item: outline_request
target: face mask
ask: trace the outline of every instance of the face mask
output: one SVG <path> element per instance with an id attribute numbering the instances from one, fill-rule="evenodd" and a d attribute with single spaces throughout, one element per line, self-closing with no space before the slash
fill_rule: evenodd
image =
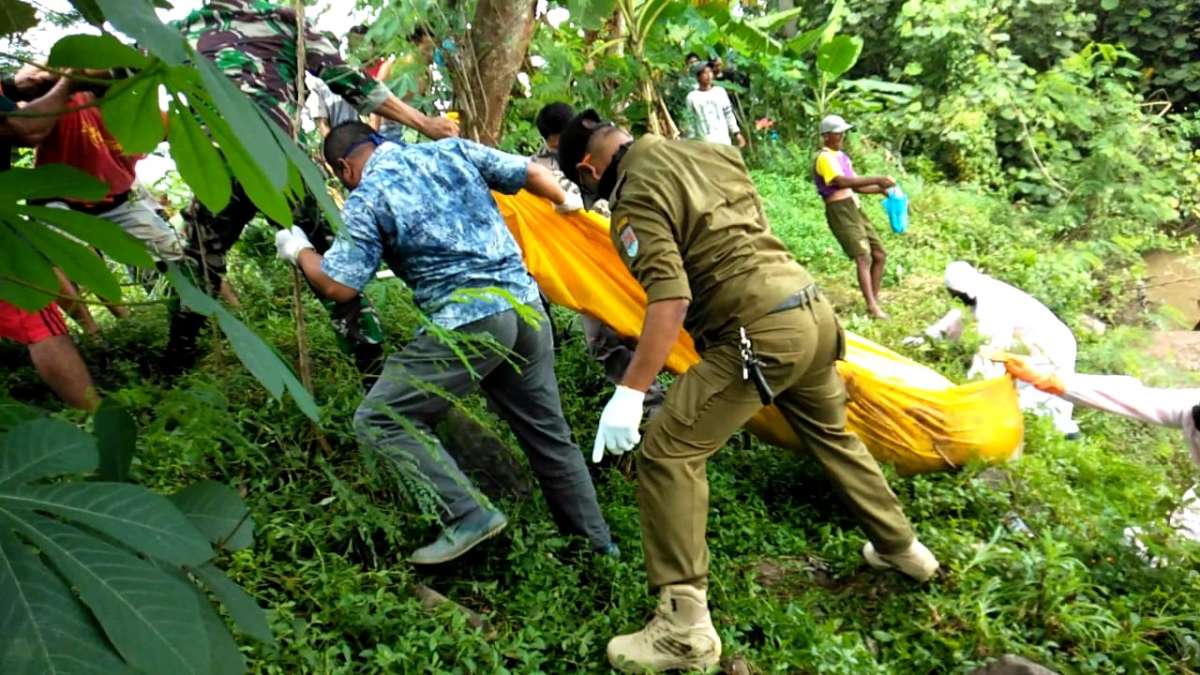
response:
<path id="1" fill-rule="evenodd" d="M 617 181 L 620 163 L 632 142 L 621 145 L 614 154 L 610 163 L 601 177 L 595 192 L 595 199 L 610 199 L 612 192 L 616 185 Z"/>

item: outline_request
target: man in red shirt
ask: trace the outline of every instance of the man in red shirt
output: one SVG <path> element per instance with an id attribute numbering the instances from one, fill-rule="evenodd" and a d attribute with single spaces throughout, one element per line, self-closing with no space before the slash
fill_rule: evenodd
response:
<path id="1" fill-rule="evenodd" d="M 142 158 L 125 154 L 119 143 L 105 127 L 99 108 L 94 106 L 96 95 L 90 92 L 74 93 L 66 107 L 70 110 L 59 117 L 56 124 L 38 146 L 35 160 L 38 166 L 56 163 L 70 165 L 106 183 L 110 187 L 107 196 L 98 202 L 67 200 L 54 204 L 98 216 L 116 224 L 132 236 L 144 242 L 155 258 L 170 262 L 183 261 L 183 245 L 177 233 L 158 215 L 156 205 L 143 199 L 136 187 L 135 165 Z"/>
<path id="2" fill-rule="evenodd" d="M 52 303 L 36 312 L 30 312 L 0 300 L 0 338 L 13 339 L 27 346 L 31 360 L 40 377 L 65 403 L 86 410 L 94 410 L 98 404 L 98 399 L 88 370 L 66 329 L 66 325 L 56 304 Z M 0 171 L 9 169 L 11 147 L 34 145 L 44 138 L 53 123 L 53 117 L 8 117 L 5 113 L 19 109 L 16 101 L 7 94 L 19 99 L 26 98 L 18 83 L 0 84 Z M 50 112 L 62 108 L 70 95 L 70 82 L 63 80 L 52 85 L 47 93 L 28 102 L 21 110 L 30 112 Z"/>

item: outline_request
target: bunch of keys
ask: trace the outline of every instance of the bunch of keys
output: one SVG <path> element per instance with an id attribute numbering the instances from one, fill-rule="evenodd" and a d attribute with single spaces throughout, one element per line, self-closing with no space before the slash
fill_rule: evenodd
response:
<path id="1" fill-rule="evenodd" d="M 774 394 L 766 380 L 761 369 L 764 364 L 754 354 L 753 347 L 744 327 L 740 327 L 740 353 L 742 360 L 743 381 L 751 379 L 759 395 L 763 405 L 769 405 L 773 402 Z"/>

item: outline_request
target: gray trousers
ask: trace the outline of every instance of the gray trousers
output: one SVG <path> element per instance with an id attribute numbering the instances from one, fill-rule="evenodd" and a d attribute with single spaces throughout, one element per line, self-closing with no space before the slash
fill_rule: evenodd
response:
<path id="1" fill-rule="evenodd" d="M 395 464 L 414 463 L 438 491 L 447 509 L 443 520 L 450 524 L 481 508 L 477 491 L 433 433 L 431 428 L 451 404 L 439 391 L 460 398 L 480 387 L 498 414 L 505 419 L 518 439 L 547 500 L 554 519 L 562 532 L 586 536 L 595 548 L 611 542 L 610 530 L 602 515 L 583 455 L 575 444 L 562 411 L 554 369 L 553 342 L 547 317 L 541 312 L 540 326 L 532 326 L 510 309 L 458 328 L 456 333 L 489 333 L 508 353 L 500 353 L 492 346 L 467 347 L 464 351 L 469 368 L 447 345 L 427 335 L 418 336 L 403 351 L 388 358 L 381 376 L 355 413 L 355 428 L 362 447 Z"/>
<path id="2" fill-rule="evenodd" d="M 620 384 L 633 357 L 634 350 L 626 339 L 619 335 L 616 331 L 600 320 L 582 313 L 580 318 L 585 338 L 587 352 L 604 370 L 607 379 L 614 384 Z M 645 419 L 649 419 L 661 406 L 666 395 L 665 388 L 656 380 L 647 391 L 643 406 Z"/>

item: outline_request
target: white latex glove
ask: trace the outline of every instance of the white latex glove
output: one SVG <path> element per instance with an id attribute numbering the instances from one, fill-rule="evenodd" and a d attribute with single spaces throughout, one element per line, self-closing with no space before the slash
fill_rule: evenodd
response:
<path id="1" fill-rule="evenodd" d="M 294 226 L 289 229 L 282 229 L 276 232 L 275 241 L 278 257 L 289 262 L 293 265 L 297 265 L 297 259 L 300 252 L 305 249 L 314 248 L 306 235 L 300 227 Z"/>
<path id="2" fill-rule="evenodd" d="M 905 338 L 901 341 L 901 345 L 908 347 L 916 347 L 924 344 L 926 338 L 923 336 L 910 336 Z"/>
<path id="3" fill-rule="evenodd" d="M 639 428 L 643 414 L 643 404 L 646 393 L 619 384 L 605 407 L 600 418 L 592 458 L 594 463 L 598 463 L 602 460 L 606 449 L 613 454 L 619 455 L 633 449 L 640 440 Z"/>
<path id="4" fill-rule="evenodd" d="M 572 191 L 566 191 L 564 201 L 560 204 L 555 205 L 555 211 L 560 214 L 568 214 L 577 212 L 584 209 L 584 205 L 580 195 Z"/>

